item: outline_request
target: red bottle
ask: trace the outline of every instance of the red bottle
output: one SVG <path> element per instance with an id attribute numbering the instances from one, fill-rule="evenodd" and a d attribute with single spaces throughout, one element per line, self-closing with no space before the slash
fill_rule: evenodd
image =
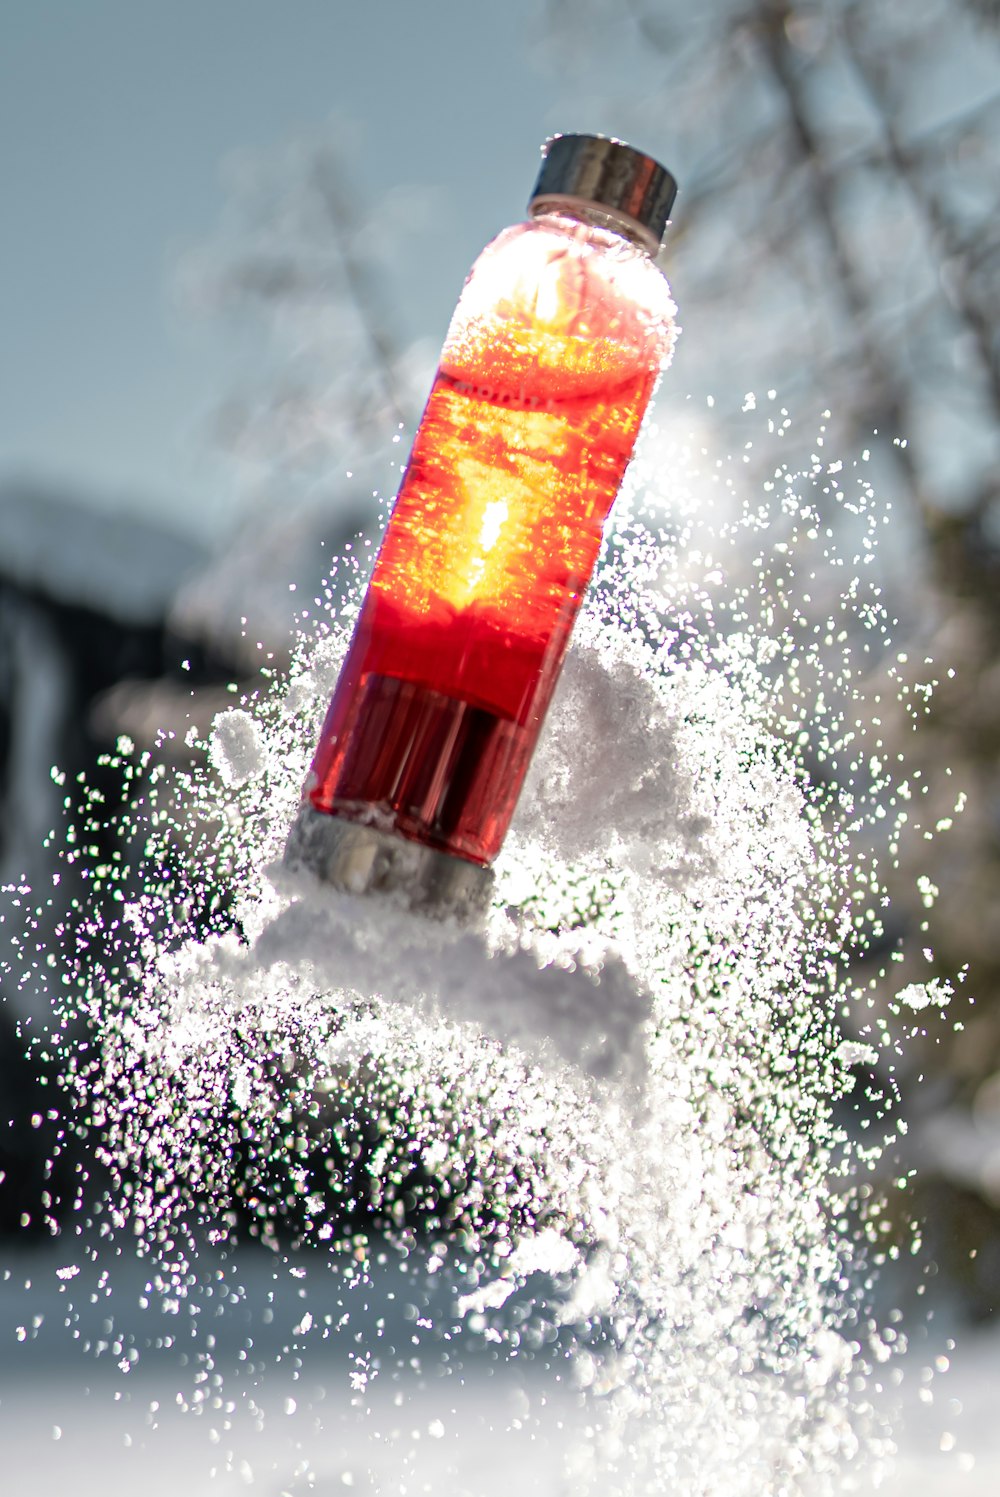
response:
<path id="1" fill-rule="evenodd" d="M 506 230 L 479 256 L 462 293 L 337 687 L 328 711 L 286 857 L 349 889 L 411 883 L 476 887 L 475 873 L 448 867 L 455 858 L 482 869 L 496 857 L 510 822 L 611 510 L 674 334 L 670 289 L 653 262 L 677 188 L 659 164 L 618 142 L 591 136 L 558 136 L 549 142 L 526 222 Z"/>

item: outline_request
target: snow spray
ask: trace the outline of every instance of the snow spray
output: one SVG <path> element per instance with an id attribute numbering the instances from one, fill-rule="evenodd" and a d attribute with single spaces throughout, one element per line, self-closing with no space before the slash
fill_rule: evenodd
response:
<path id="1" fill-rule="evenodd" d="M 564 134 L 548 142 L 526 222 L 507 229 L 479 256 L 459 301 L 342 672 L 326 716 L 286 857 L 353 891 L 393 883 L 418 903 L 447 889 L 450 903 L 490 889 L 480 872 L 494 861 L 507 831 L 618 491 L 657 379 L 673 348 L 675 311 L 666 281 L 654 263 L 677 187 L 658 163 L 616 140 Z"/>
<path id="2" fill-rule="evenodd" d="M 38 1216 L 52 1234 L 51 1257 L 7 1270 L 23 1355 L 49 1346 L 130 1420 L 131 1453 L 193 1491 L 174 1460 L 192 1425 L 208 1435 L 202 1475 L 276 1494 L 351 1490 L 378 1496 L 600 1493 L 602 1497 L 822 1497 L 867 1486 L 891 1445 L 879 1406 L 903 1372 L 908 1323 L 899 1309 L 874 1310 L 874 1275 L 916 1245 L 888 1207 L 906 1198 L 895 1090 L 906 1042 L 948 1004 L 947 985 L 904 987 L 887 930 L 885 874 L 906 838 L 935 836 L 884 725 L 895 698 L 919 716 L 897 653 L 875 560 L 887 509 L 872 486 L 869 453 L 835 457 L 812 426 L 802 466 L 788 456 L 792 417 L 774 390 L 744 400 L 732 457 L 692 401 L 674 430 L 652 429 L 609 524 L 607 557 L 588 592 L 518 808 L 493 867 L 494 898 L 480 923 L 435 921 L 290 874 L 280 858 L 309 764 L 310 733 L 341 672 L 364 583 L 350 555 L 342 557 L 284 675 L 262 656 L 261 681 L 201 739 L 194 723 L 185 741 L 200 762 L 173 768 L 122 739 L 103 770 L 121 778 L 128 807 L 120 844 L 109 858 L 104 792 L 70 799 L 54 885 L 10 895 L 9 965 L 55 1017 L 35 1045 L 63 1081 L 38 1124 L 59 1131 Z M 39 1471 L 55 1449 L 105 1483 L 105 1452 L 82 1459 L 69 1434 L 32 1452 Z M 60 1388 L 48 1378 L 45 1404 L 57 1425 Z"/>

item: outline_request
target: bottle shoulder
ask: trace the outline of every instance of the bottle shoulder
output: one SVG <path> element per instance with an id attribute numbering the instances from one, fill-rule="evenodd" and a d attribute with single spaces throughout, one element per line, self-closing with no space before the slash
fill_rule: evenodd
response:
<path id="1" fill-rule="evenodd" d="M 667 279 L 647 250 L 627 237 L 599 224 L 557 213 L 545 213 L 505 228 L 486 246 L 473 265 L 466 283 L 484 276 L 503 277 L 550 276 L 554 266 L 570 277 L 583 265 L 606 286 L 614 285 L 621 295 L 642 301 L 653 309 L 675 312 Z"/>
<path id="2" fill-rule="evenodd" d="M 629 378 L 640 369 L 660 368 L 668 361 L 673 344 L 675 308 L 667 281 L 645 250 L 601 226 L 575 220 L 561 214 L 544 214 L 503 230 L 482 252 L 468 277 L 446 340 L 441 366 L 459 378 L 469 379 L 485 365 L 504 364 L 508 377 L 523 384 L 535 372 L 562 370 L 567 385 Z"/>

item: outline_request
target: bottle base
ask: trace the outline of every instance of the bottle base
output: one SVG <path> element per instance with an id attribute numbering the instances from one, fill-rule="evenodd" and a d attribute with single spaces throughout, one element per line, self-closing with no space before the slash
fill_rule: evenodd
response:
<path id="1" fill-rule="evenodd" d="M 308 798 L 315 810 L 350 822 L 360 822 L 475 863 L 489 865 L 499 851 L 527 765 L 534 730 L 464 696 L 455 696 L 407 676 L 362 671 L 337 691 L 331 711 L 334 722 L 324 727 Z M 445 640 L 424 643 L 425 653 L 445 655 Z M 339 712 L 342 690 L 347 700 L 347 711 Z"/>
<path id="2" fill-rule="evenodd" d="M 301 804 L 285 845 L 283 862 L 292 871 L 303 870 L 344 893 L 389 895 L 413 912 L 440 918 L 470 919 L 482 914 L 490 905 L 495 881 L 491 869 L 374 827 L 322 812 L 306 801 Z"/>

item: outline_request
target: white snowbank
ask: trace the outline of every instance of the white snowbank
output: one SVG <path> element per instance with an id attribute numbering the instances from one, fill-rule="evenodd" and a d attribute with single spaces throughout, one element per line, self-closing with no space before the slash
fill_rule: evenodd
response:
<path id="1" fill-rule="evenodd" d="M 115 514 L 31 485 L 0 487 L 0 573 L 27 588 L 69 604 L 82 605 L 127 623 L 153 623 L 163 619 L 182 581 L 204 563 L 205 554 L 193 541 L 134 514 Z"/>

